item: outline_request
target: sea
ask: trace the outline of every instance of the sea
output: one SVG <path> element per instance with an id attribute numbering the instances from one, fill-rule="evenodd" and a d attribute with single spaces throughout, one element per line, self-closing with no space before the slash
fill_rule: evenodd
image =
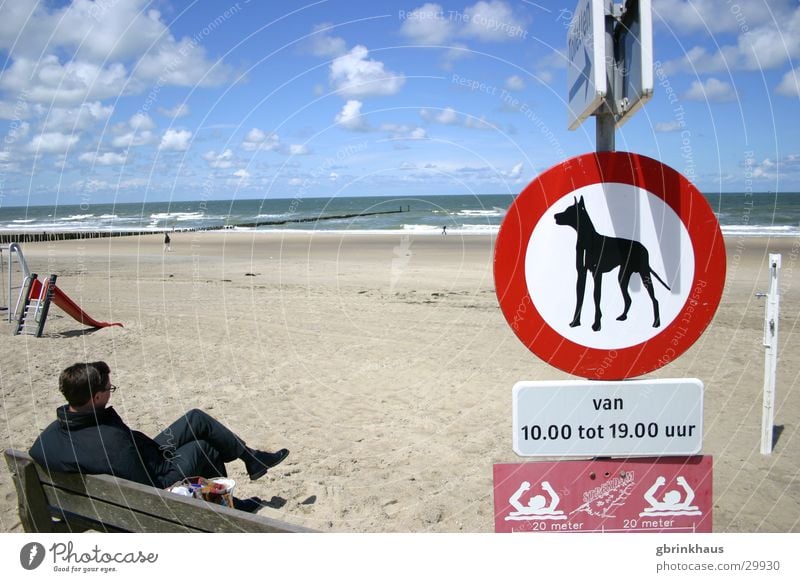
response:
<path id="1" fill-rule="evenodd" d="M 234 232 L 267 231 L 327 231 L 365 233 L 405 232 L 419 234 L 439 234 L 445 225 L 449 234 L 492 234 L 497 232 L 508 208 L 515 197 L 511 195 L 437 195 L 422 197 L 351 197 L 180 201 L 10 207 L 0 206 L 0 232 L 163 231 L 226 229 Z M 720 223 L 724 236 L 751 236 L 800 237 L 800 192 L 705 194 Z"/>

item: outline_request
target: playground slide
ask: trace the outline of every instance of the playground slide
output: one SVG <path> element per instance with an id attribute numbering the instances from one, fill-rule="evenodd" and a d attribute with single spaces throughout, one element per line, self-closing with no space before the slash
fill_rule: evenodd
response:
<path id="1" fill-rule="evenodd" d="M 68 315 L 77 321 L 83 324 L 91 327 L 100 328 L 115 326 L 123 327 L 122 323 L 101 322 L 94 319 L 85 312 L 65 293 L 57 286 L 55 286 L 52 302 Z M 31 297 L 38 297 L 42 289 L 42 285 L 40 281 L 36 280 L 30 294 Z"/>

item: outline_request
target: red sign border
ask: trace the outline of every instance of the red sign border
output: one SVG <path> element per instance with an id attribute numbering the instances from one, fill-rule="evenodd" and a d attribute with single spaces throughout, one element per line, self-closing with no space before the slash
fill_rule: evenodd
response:
<path id="1" fill-rule="evenodd" d="M 718 221 L 707 201 L 691 182 L 675 170 L 652 158 L 627 152 L 597 152 L 574 157 L 551 168 L 533 180 L 515 200 L 506 213 L 496 240 L 494 260 L 494 276 L 497 297 L 506 320 L 523 344 L 544 361 L 568 373 L 589 379 L 619 380 L 638 376 L 655 370 L 678 358 L 702 335 L 717 310 L 724 288 L 726 268 L 725 246 Z M 601 349 L 580 345 L 562 336 L 546 322 L 536 308 L 530 296 L 525 276 L 525 260 L 531 235 L 543 214 L 557 201 L 577 189 L 599 183 L 620 183 L 642 188 L 657 196 L 672 208 L 687 229 L 693 247 L 695 271 L 689 295 L 678 316 L 651 339 L 629 347 L 617 349 Z"/>

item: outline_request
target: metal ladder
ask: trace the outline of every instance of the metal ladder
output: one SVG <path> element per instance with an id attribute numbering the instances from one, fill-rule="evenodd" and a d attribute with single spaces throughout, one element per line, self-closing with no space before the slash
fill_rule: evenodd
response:
<path id="1" fill-rule="evenodd" d="M 25 280 L 23 287 L 22 303 L 14 335 L 32 335 L 36 337 L 41 337 L 54 293 L 57 276 L 53 274 L 40 290 L 37 298 L 31 298 L 31 293 L 37 282 L 38 275 L 32 272 Z"/>

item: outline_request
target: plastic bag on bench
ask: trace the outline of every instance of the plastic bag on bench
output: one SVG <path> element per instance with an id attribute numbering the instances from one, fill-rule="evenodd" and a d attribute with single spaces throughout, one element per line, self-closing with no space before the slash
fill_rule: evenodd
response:
<path id="1" fill-rule="evenodd" d="M 167 488 L 167 491 L 180 495 L 202 499 L 208 502 L 217 504 L 229 507 L 233 507 L 233 491 L 235 487 L 235 481 L 232 479 L 219 477 L 211 479 L 207 479 L 203 477 L 191 477 L 182 480 Z"/>

